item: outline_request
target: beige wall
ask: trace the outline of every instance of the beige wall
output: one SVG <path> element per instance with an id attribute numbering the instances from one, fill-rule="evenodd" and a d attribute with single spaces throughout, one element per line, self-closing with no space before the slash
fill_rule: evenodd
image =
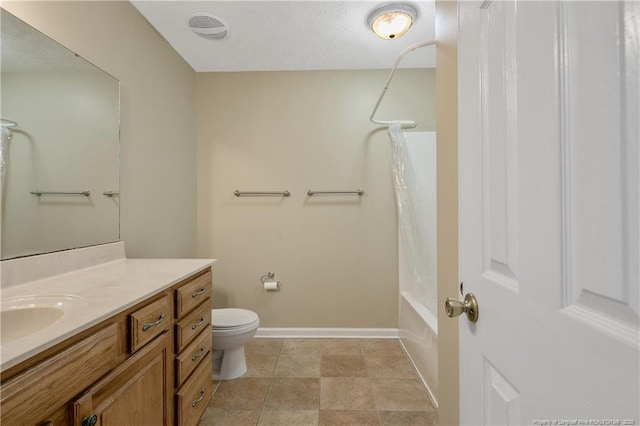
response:
<path id="1" fill-rule="evenodd" d="M 437 150 L 437 195 L 438 275 L 438 359 L 439 394 L 438 421 L 440 425 L 459 425 L 459 390 L 458 319 L 451 319 L 446 316 L 444 304 L 447 297 L 459 297 L 458 286 L 458 221 L 457 114 L 457 31 L 458 27 L 457 2 L 446 0 L 436 0 L 436 37 L 438 41 L 437 54 L 437 127 L 438 131 Z"/>
<path id="2" fill-rule="evenodd" d="M 201 73 L 197 78 L 198 152 L 198 256 L 219 258 L 214 273 L 214 305 L 244 307 L 258 312 L 263 327 L 354 327 L 377 328 L 397 327 L 398 309 L 397 225 L 390 170 L 390 143 L 386 131 L 369 122 L 368 118 L 389 71 L 308 71 L 302 72 Z M 398 72 L 379 111 L 379 119 L 416 119 L 420 125 L 418 130 L 433 130 L 435 126 L 434 70 L 421 69 Z M 306 197 L 307 189 L 358 189 L 365 189 L 365 196 Z M 232 192 L 237 189 L 246 191 L 291 190 L 290 198 L 236 198 Z M 260 276 L 271 270 L 283 284 L 280 292 L 268 293 L 260 287 Z"/>
<path id="3" fill-rule="evenodd" d="M 127 1 L 40 2 L 22 1 L 17 2 L 3 1 L 2 7 L 61 43 L 112 75 L 121 81 L 121 239 L 125 240 L 129 257 L 194 257 L 196 252 L 195 94 L 195 72 Z"/>

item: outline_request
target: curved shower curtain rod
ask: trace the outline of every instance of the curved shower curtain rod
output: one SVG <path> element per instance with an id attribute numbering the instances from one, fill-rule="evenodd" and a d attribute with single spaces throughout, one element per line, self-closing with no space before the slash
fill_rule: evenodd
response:
<path id="1" fill-rule="evenodd" d="M 384 87 L 370 117 L 370 121 L 376 124 L 389 125 L 395 122 L 399 122 L 403 128 L 414 128 L 418 125 L 415 121 L 407 120 L 377 120 L 373 118 L 384 96 L 401 60 L 405 55 L 418 48 L 437 44 L 435 40 L 428 40 L 426 41 L 418 42 L 411 45 L 404 49 L 399 55 L 394 64 Z"/>
<path id="2" fill-rule="evenodd" d="M 0 123 L 2 127 L 15 127 L 18 125 L 17 122 L 1 117 L 0 118 Z"/>

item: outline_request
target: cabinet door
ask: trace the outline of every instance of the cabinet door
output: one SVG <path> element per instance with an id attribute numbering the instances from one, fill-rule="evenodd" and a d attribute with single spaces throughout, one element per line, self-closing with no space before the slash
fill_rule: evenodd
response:
<path id="1" fill-rule="evenodd" d="M 0 420 L 3 425 L 21 425 L 46 424 L 48 420 L 57 425 L 62 421 L 59 412 L 49 418 L 53 411 L 66 405 L 68 401 L 84 389 L 89 384 L 94 382 L 114 368 L 117 364 L 120 354 L 117 348 L 117 326 L 112 324 L 1 384 L 1 397 L 2 414 Z"/>
<path id="2" fill-rule="evenodd" d="M 170 404 L 172 390 L 170 380 L 173 374 L 170 352 L 170 334 L 167 332 L 150 343 L 89 389 L 78 399 L 72 403 L 73 421 L 74 426 L 96 425 L 100 426 L 121 425 L 135 426 L 140 425 L 169 425 L 172 421 L 172 412 Z"/>

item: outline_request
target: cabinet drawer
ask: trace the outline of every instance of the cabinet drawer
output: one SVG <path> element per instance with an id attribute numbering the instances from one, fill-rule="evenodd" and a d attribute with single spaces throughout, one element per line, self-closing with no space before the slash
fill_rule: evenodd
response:
<path id="1" fill-rule="evenodd" d="M 176 385 L 180 386 L 205 357 L 212 347 L 212 337 L 210 329 L 206 328 L 176 357 Z"/>
<path id="2" fill-rule="evenodd" d="M 136 351 L 154 338 L 170 328 L 172 308 L 172 303 L 170 295 L 165 296 L 151 303 L 129 315 L 130 321 L 130 352 L 132 353 Z"/>
<path id="3" fill-rule="evenodd" d="M 181 426 L 196 425 L 211 400 L 213 384 L 212 375 L 212 356 L 210 352 L 204 358 L 192 375 L 176 394 L 177 424 Z"/>
<path id="4" fill-rule="evenodd" d="M 210 300 L 208 300 L 182 319 L 176 323 L 176 348 L 177 352 L 181 352 L 191 340 L 202 331 L 205 330 L 211 332 L 210 326 L 211 322 L 211 305 Z"/>
<path id="5" fill-rule="evenodd" d="M 193 309 L 203 301 L 211 296 L 212 286 L 212 275 L 210 269 L 207 272 L 199 276 L 177 289 L 176 290 L 176 317 L 179 318 Z"/>
<path id="6" fill-rule="evenodd" d="M 92 383 L 115 367 L 118 363 L 119 354 L 117 346 L 117 325 L 113 324 L 92 335 L 2 384 L 2 412 L 1 423 L 8 425 L 20 425 L 35 424 L 43 421 L 48 414 L 64 404 L 85 388 L 87 383 Z"/>

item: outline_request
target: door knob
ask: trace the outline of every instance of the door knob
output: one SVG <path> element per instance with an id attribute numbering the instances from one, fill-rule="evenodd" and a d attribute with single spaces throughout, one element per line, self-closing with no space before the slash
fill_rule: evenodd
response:
<path id="1" fill-rule="evenodd" d="M 456 299 L 450 297 L 446 299 L 445 306 L 446 315 L 452 318 L 460 315 L 463 313 L 465 313 L 469 321 L 474 322 L 478 321 L 478 316 L 479 310 L 477 300 L 472 293 L 467 293 L 465 296 L 464 301 L 460 301 Z"/>

